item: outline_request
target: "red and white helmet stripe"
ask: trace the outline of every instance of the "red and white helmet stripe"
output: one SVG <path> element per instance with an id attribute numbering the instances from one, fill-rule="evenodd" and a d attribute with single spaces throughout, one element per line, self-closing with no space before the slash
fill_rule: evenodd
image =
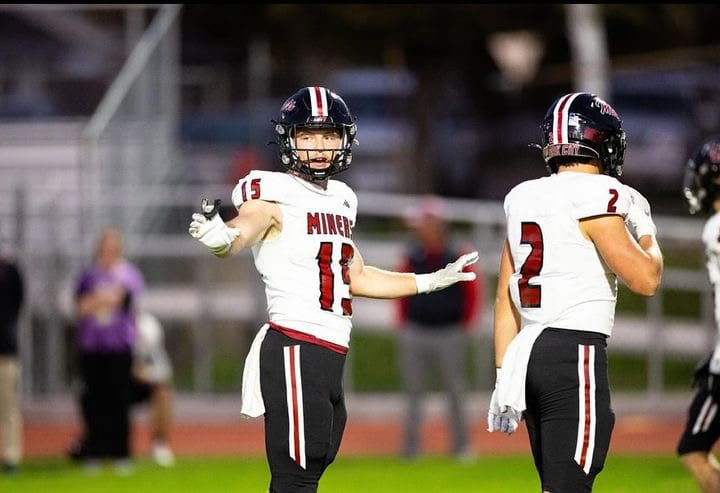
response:
<path id="1" fill-rule="evenodd" d="M 567 128 L 568 125 L 569 109 L 574 99 L 582 93 L 571 93 L 561 98 L 557 103 L 553 111 L 553 121 L 552 144 L 564 144 L 569 142 Z"/>
<path id="2" fill-rule="evenodd" d="M 328 115 L 328 111 L 327 92 L 325 88 L 321 87 L 308 87 L 311 104 L 311 115 L 314 117 L 323 117 Z"/>

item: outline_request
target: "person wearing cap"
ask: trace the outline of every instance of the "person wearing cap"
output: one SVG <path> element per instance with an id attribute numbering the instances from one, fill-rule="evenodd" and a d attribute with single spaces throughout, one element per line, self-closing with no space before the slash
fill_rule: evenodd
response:
<path id="1" fill-rule="evenodd" d="M 465 459 L 472 454 L 464 407 L 464 393 L 466 389 L 466 352 L 468 335 L 475 327 L 480 318 L 483 288 L 482 276 L 477 276 L 475 281 L 456 284 L 442 291 L 397 300 L 399 359 L 400 372 L 406 397 L 407 409 L 403 447 L 403 455 L 410 460 L 416 458 L 420 452 L 421 406 L 422 396 L 427 389 L 426 380 L 428 369 L 438 373 L 448 406 L 448 424 L 452 434 L 452 454 L 459 459 Z M 407 249 L 398 271 L 431 272 L 441 268 L 462 254 L 473 249 L 456 246 L 449 238 L 444 205 L 439 197 L 427 196 L 422 198 L 416 207 L 406 213 L 406 222 L 413 234 L 413 240 Z M 470 265 L 465 270 L 470 271 Z"/>

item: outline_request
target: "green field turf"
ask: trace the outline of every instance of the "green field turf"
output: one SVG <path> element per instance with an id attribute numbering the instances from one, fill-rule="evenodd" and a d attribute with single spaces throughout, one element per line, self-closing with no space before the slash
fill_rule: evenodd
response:
<path id="1" fill-rule="evenodd" d="M 89 475 L 80 467 L 61 459 L 32 460 L 25 463 L 17 475 L 10 477 L 0 476 L 0 493 L 87 493 L 156 493 L 161 492 L 186 493 L 266 493 L 269 474 L 265 461 L 260 458 L 182 458 L 173 469 L 163 469 L 146 460 L 137 461 L 133 474 L 123 477 L 117 476 L 109 466 L 93 477 Z M 466 463 L 459 463 L 443 457 L 431 457 L 409 462 L 394 457 L 340 458 L 327 471 L 320 484 L 319 492 L 336 493 L 466 493 L 470 492 L 497 493 L 540 492 L 539 483 L 530 456 L 482 457 Z M 672 455 L 611 455 L 595 484 L 594 493 L 691 493 L 699 491 L 678 460 Z"/>

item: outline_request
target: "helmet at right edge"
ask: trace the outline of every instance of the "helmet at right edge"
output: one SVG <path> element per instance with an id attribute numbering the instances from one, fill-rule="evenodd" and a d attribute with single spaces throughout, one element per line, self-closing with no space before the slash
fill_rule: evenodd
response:
<path id="1" fill-rule="evenodd" d="M 712 203 L 720 196 L 720 134 L 706 139 L 693 154 L 686 164 L 683 179 L 683 195 L 687 203 L 689 214 L 708 213 L 713 209 Z"/>

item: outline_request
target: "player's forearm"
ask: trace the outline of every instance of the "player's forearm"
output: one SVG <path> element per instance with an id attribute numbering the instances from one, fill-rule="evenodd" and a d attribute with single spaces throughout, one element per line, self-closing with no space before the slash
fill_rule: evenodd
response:
<path id="1" fill-rule="evenodd" d="M 494 329 L 494 340 L 495 362 L 496 369 L 502 367 L 502 362 L 506 351 L 511 342 L 518 332 L 513 323 L 507 323 L 507 321 L 501 322 L 495 322 Z"/>
<path id="2" fill-rule="evenodd" d="M 505 299 L 497 299 L 494 312 L 493 331 L 495 359 L 495 364 L 497 368 L 502 367 L 502 362 L 507 348 L 520 329 L 520 322 L 519 315 L 512 307 L 509 298 Z"/>
<path id="3" fill-rule="evenodd" d="M 225 253 L 221 254 L 215 254 L 216 257 L 220 258 L 224 258 L 229 257 L 238 253 L 243 249 L 253 245 L 250 245 L 247 237 L 240 230 L 240 235 L 236 238 L 233 241 L 230 245 L 230 247 Z"/>
<path id="4" fill-rule="evenodd" d="M 235 254 L 246 248 L 251 247 L 256 244 L 262 239 L 262 235 L 269 229 L 270 225 L 269 219 L 261 214 L 254 212 L 251 214 L 246 214 L 243 216 L 237 216 L 226 223 L 226 226 L 239 232 L 238 236 L 233 240 L 228 251 L 220 255 L 215 255 L 221 259 Z"/>
<path id="5" fill-rule="evenodd" d="M 635 293 L 645 296 L 653 296 L 660 284 L 663 268 L 663 258 L 654 236 L 650 235 L 645 235 L 639 239 L 631 261 L 626 269 L 617 273 L 626 285 Z"/>
<path id="6" fill-rule="evenodd" d="M 392 272 L 369 266 L 364 266 L 361 272 L 352 277 L 351 288 L 351 292 L 353 296 L 386 299 L 399 298 L 417 294 L 417 288 L 414 273 L 408 273 Z"/>

